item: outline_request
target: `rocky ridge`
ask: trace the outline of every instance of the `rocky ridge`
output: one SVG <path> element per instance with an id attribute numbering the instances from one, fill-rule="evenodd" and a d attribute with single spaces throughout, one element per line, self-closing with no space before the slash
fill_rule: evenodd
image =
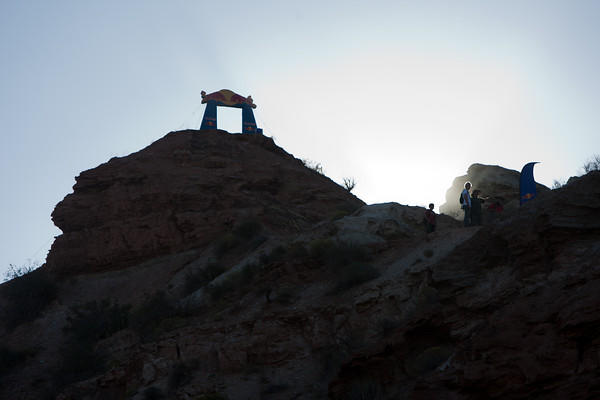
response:
<path id="1" fill-rule="evenodd" d="M 262 135 L 231 135 L 223 131 L 184 131 L 171 133 L 142 150 L 126 157 L 116 158 L 77 177 L 73 192 L 57 205 L 52 215 L 53 221 L 63 232 L 53 244 L 47 259 L 47 267 L 53 271 L 68 273 L 100 271 L 119 268 L 159 256 L 205 246 L 236 223 L 249 219 L 255 220 L 274 233 L 284 234 L 306 229 L 316 222 L 353 211 L 364 203 L 324 176 L 304 167 L 302 163 L 274 144 L 273 140 Z"/>
<path id="2" fill-rule="evenodd" d="M 391 203 L 366 206 L 334 182 L 306 168 L 262 136 L 190 131 L 170 134 L 143 151 L 81 174 L 74 191 L 53 213 L 66 238 L 54 246 L 44 271 L 57 281 L 58 294 L 39 317 L 14 327 L 0 327 L 3 344 L 14 351 L 32 351 L 8 373 L 0 368 L 0 398 L 32 399 L 50 396 L 61 399 L 362 399 L 596 398 L 600 396 L 600 318 L 597 313 L 600 297 L 600 171 L 572 180 L 562 189 L 550 191 L 516 210 L 507 209 L 492 225 L 462 229 L 457 221 L 440 215 L 438 231 L 426 238 L 421 225 L 424 209 Z M 72 325 L 77 316 L 74 305 L 97 304 L 79 313 L 99 321 L 121 309 L 114 304 L 129 305 L 118 325 L 100 324 L 103 333 L 77 352 L 79 375 L 69 362 L 69 346 L 85 344 Z M 178 198 L 182 189 L 192 191 L 190 182 L 217 184 Z M 156 232 L 141 235 L 138 223 L 155 220 Z M 0 305 L 7 306 L 10 283 L 0 286 Z M 105 241 L 112 237 L 133 236 L 133 242 Z M 268 183 L 282 171 L 277 192 Z M 91 361 L 102 354 L 101 368 L 90 368 Z M 239 161 L 245 148 L 256 160 Z M 137 180 L 118 177 L 146 176 L 143 186 Z M 189 226 L 172 221 L 167 215 L 188 221 Z M 180 161 L 193 167 L 176 170 Z M 98 305 L 107 298 L 113 308 Z M 206 168 L 217 160 L 221 168 Z M 160 206 L 147 209 L 155 198 Z"/>

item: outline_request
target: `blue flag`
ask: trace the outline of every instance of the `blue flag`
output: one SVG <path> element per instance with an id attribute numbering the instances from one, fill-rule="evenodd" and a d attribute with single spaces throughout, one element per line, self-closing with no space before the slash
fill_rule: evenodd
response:
<path id="1" fill-rule="evenodd" d="M 521 172 L 520 179 L 520 205 L 524 204 L 523 203 L 533 199 L 536 197 L 536 184 L 534 179 L 533 172 L 534 165 L 539 162 L 531 162 L 526 164 L 523 168 Z"/>

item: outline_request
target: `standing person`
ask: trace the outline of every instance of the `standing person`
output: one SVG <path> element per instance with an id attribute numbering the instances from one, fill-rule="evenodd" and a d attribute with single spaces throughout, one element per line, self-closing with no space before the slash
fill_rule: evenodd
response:
<path id="1" fill-rule="evenodd" d="M 479 198 L 480 190 L 474 190 L 472 194 L 471 201 L 471 225 L 482 225 L 482 204 L 486 200 Z"/>
<path id="2" fill-rule="evenodd" d="M 464 188 L 461 194 L 461 207 L 464 211 L 464 227 L 470 226 L 471 222 L 471 197 L 469 191 L 471 187 L 471 183 L 468 181 L 464 184 Z"/>
<path id="3" fill-rule="evenodd" d="M 436 228 L 436 215 L 434 211 L 433 212 L 434 207 L 434 203 L 430 203 L 428 207 L 430 208 L 425 211 L 424 219 L 425 229 L 425 230 L 427 234 L 434 232 L 435 232 Z"/>

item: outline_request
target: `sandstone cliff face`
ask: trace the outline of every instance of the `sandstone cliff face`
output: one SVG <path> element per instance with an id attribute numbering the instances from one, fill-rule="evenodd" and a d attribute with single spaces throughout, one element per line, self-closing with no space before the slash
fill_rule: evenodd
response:
<path id="1" fill-rule="evenodd" d="M 564 188 L 548 192 L 488 226 L 464 228 L 450 217 L 440 217 L 438 231 L 426 237 L 421 222 L 424 209 L 392 203 L 365 205 L 327 179 L 305 168 L 261 136 L 239 137 L 211 131 L 204 139 L 214 145 L 209 154 L 224 154 L 232 147 L 266 146 L 267 150 L 253 150 L 264 159 L 244 162 L 260 164 L 271 156 L 280 161 L 285 175 L 299 178 L 275 191 L 257 189 L 246 182 L 268 181 L 280 172 L 260 165 L 244 170 L 245 184 L 222 173 L 214 182 L 205 176 L 200 181 L 222 186 L 221 197 L 230 205 L 214 212 L 193 210 L 196 204 L 209 204 L 216 195 L 210 190 L 203 191 L 187 206 L 211 224 L 174 229 L 184 237 L 165 235 L 165 247 L 159 246 L 153 236 L 136 237 L 136 246 L 96 248 L 84 240 L 83 226 L 94 220 L 100 233 L 113 223 L 112 232 L 137 232 L 135 218 L 126 218 L 137 206 L 129 203 L 142 189 L 124 182 L 120 189 L 100 186 L 88 198 L 83 184 L 58 207 L 55 216 L 80 246 L 87 246 L 93 256 L 73 254 L 65 242 L 53 265 L 43 268 L 60 274 L 58 295 L 39 318 L 10 329 L 0 327 L 1 343 L 13 350 L 36 349 L 9 372 L 0 370 L 0 398 L 21 399 L 57 398 L 62 400 L 97 399 L 399 399 L 583 399 L 600 398 L 600 262 L 600 171 L 572 180 Z M 144 184 L 177 195 L 176 188 L 188 188 L 183 175 L 196 182 L 195 168 L 204 171 L 203 158 L 176 177 L 154 167 L 155 153 L 144 162 L 136 158 L 157 144 L 175 152 L 172 142 L 195 143 L 194 132 L 175 133 L 120 162 L 136 162 L 139 174 L 147 176 Z M 72 322 L 82 320 L 99 328 L 99 335 L 78 336 Z M 92 205 L 103 196 L 123 205 L 97 205 L 84 218 L 76 205 Z M 239 171 L 240 150 L 233 159 L 223 156 L 218 170 Z M 248 217 L 263 228 L 246 234 L 238 225 Z M 101 171 L 119 172 L 114 160 L 95 171 L 97 185 Z M 180 207 L 179 202 L 160 200 L 165 212 Z M 129 310 L 98 306 L 104 298 Z M 69 308 L 95 301 L 84 313 Z M 6 285 L 1 285 L 0 300 L 6 297 Z M 343 217 L 337 210 L 357 209 Z M 108 253 L 119 255 L 111 265 Z M 109 322 L 118 310 L 118 324 Z M 252 205 L 234 199 L 253 199 Z M 233 225 L 223 222 L 233 215 Z M 104 237 L 95 232 L 90 238 Z"/>
<path id="2" fill-rule="evenodd" d="M 53 271 L 66 273 L 99 271 L 119 268 L 158 256 L 204 246 L 220 234 L 241 221 L 254 219 L 262 223 L 267 230 L 283 234 L 305 229 L 316 222 L 355 210 L 364 203 L 326 177 L 309 170 L 263 135 L 231 135 L 223 131 L 184 131 L 171 133 L 141 151 L 123 158 L 114 158 L 99 167 L 83 172 L 76 179 L 73 192 L 57 205 L 52 215 L 53 221 L 64 233 L 55 240 L 47 259 L 47 267 Z"/>
<path id="3" fill-rule="evenodd" d="M 487 205 L 497 201 L 505 208 L 509 210 L 515 210 L 519 205 L 519 184 L 520 172 L 497 166 L 478 164 L 472 164 L 468 169 L 466 175 L 455 178 L 451 186 L 446 193 L 446 203 L 440 206 L 440 212 L 458 219 L 462 219 L 463 213 L 460 208 L 459 197 L 464 187 L 465 182 L 470 181 L 472 184 L 472 190 L 477 189 L 481 191 L 480 198 L 487 198 Z M 550 189 L 540 184 L 536 185 L 538 195 L 542 195 Z M 484 221 L 494 219 L 495 215 L 487 211 L 487 207 L 484 207 Z"/>

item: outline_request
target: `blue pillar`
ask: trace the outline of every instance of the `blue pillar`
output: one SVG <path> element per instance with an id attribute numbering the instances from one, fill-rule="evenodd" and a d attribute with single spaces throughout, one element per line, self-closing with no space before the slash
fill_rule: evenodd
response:
<path id="1" fill-rule="evenodd" d="M 206 103 L 206 107 L 204 115 L 202 121 L 201 125 L 200 130 L 217 129 L 217 105 L 216 101 L 211 100 Z"/>
<path id="2" fill-rule="evenodd" d="M 257 127 L 256 123 L 251 106 L 246 104 L 242 105 L 242 133 L 246 133 L 251 134 L 257 133 Z"/>

